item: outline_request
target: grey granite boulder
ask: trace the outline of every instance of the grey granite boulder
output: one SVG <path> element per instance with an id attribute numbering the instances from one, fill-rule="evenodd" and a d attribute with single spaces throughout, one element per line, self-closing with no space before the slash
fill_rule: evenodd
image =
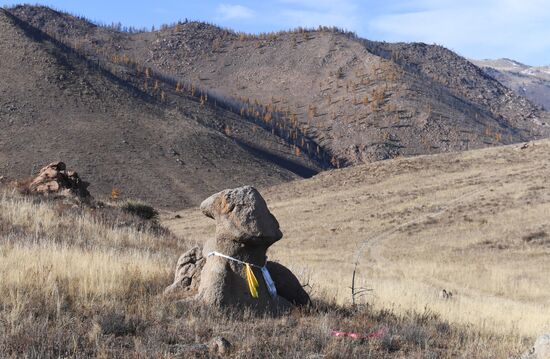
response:
<path id="1" fill-rule="evenodd" d="M 193 290 L 192 286 L 198 284 L 196 299 L 203 303 L 217 308 L 238 307 L 245 307 L 259 313 L 278 313 L 286 311 L 294 305 L 302 305 L 309 304 L 309 297 L 291 271 L 277 263 L 267 262 L 266 252 L 271 245 L 282 238 L 279 224 L 268 208 L 266 203 L 257 190 L 249 186 L 225 190 L 208 197 L 199 207 L 205 215 L 215 220 L 216 228 L 215 236 L 206 243 L 202 251 L 202 256 L 199 256 L 196 249 L 183 255 L 178 262 L 175 283 L 167 291 L 188 287 Z M 251 294 L 246 277 L 245 266 L 238 261 L 252 264 L 251 268 L 258 282 L 258 297 L 254 298 Z M 261 270 L 266 265 L 277 288 L 277 296 L 271 296 Z M 238 260 L 236 261 L 217 255 L 212 255 L 213 251 Z M 197 271 L 201 271 L 198 279 Z M 197 260 L 190 258 L 202 258 Z"/>

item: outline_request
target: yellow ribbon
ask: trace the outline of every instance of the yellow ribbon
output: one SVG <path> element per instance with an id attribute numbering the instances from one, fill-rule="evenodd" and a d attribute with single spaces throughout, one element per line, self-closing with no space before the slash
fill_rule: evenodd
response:
<path id="1" fill-rule="evenodd" d="M 248 285 L 251 295 L 254 298 L 259 298 L 258 291 L 259 284 L 251 268 L 250 264 L 246 263 L 245 266 L 246 277 Z"/>

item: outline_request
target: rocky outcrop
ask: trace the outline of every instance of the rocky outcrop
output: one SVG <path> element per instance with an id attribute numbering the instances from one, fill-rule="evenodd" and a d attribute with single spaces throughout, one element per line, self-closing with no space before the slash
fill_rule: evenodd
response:
<path id="1" fill-rule="evenodd" d="M 90 184 L 82 180 L 75 171 L 68 171 L 64 162 L 53 162 L 41 169 L 38 174 L 28 185 L 24 186 L 27 191 L 32 194 L 38 194 L 46 196 L 58 196 L 65 197 L 82 201 L 87 201 L 91 200 L 91 196 L 87 189 Z"/>
<path id="2" fill-rule="evenodd" d="M 288 309 L 295 305 L 305 305 L 310 302 L 309 297 L 291 271 L 280 264 L 267 261 L 266 252 L 270 245 L 283 238 L 277 220 L 270 212 L 264 200 L 257 190 L 249 186 L 222 191 L 206 199 L 201 205 L 202 213 L 216 221 L 216 235 L 206 243 L 201 256 L 196 248 L 183 255 L 178 262 L 178 268 L 176 272 L 176 280 L 166 291 L 171 292 L 178 288 L 185 290 L 198 290 L 195 298 L 204 304 L 219 308 L 230 307 L 247 307 L 255 311 L 277 313 Z M 251 269 L 258 282 L 258 297 L 253 297 L 248 284 L 244 263 L 251 263 Z M 264 279 L 261 267 L 266 266 L 277 288 L 277 295 L 272 296 Z"/>

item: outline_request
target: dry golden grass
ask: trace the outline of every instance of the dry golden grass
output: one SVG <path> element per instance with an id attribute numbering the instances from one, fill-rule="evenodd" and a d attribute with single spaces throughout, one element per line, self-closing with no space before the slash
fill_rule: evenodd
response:
<path id="1" fill-rule="evenodd" d="M 174 265 L 179 254 L 195 243 L 171 235 L 153 222 L 144 220 L 124 212 L 121 208 L 73 208 L 60 202 L 22 196 L 9 191 L 0 196 L 0 358 L 96 357 L 101 358 L 125 357 L 130 358 L 190 358 L 215 357 L 206 344 L 214 337 L 220 335 L 228 339 L 233 345 L 230 357 L 237 358 L 347 358 L 351 357 L 374 358 L 437 357 L 448 358 L 460 356 L 471 358 L 505 357 L 525 350 L 530 339 L 514 335 L 491 335 L 472 328 L 449 325 L 428 309 L 396 315 L 391 310 L 371 307 L 350 308 L 327 303 L 331 300 L 316 289 L 313 295 L 315 306 L 279 318 L 255 317 L 245 311 L 218 312 L 195 303 L 177 302 L 178 297 L 164 297 L 162 291 L 172 280 Z M 385 326 L 389 331 L 379 339 L 359 340 L 332 337 L 328 334 L 334 329 L 364 333 L 374 331 Z"/>
<path id="2" fill-rule="evenodd" d="M 166 283 L 172 271 L 172 265 L 165 260 L 166 253 L 173 249 L 181 250 L 185 249 L 174 237 L 158 235 L 153 228 L 143 222 L 141 228 L 138 224 L 131 226 L 126 223 L 140 221 L 129 216 L 117 216 L 112 214 L 114 222 L 110 223 L 90 210 L 66 208 L 62 203 L 43 203 L 37 198 L 26 198 L 9 192 L 3 194 L 0 200 L 0 226 L 2 237 L 0 244 L 0 292 L 6 293 L 0 297 L 0 303 L 16 309 L 24 306 L 25 294 L 32 290 L 35 294 L 46 297 L 54 297 L 61 301 L 65 295 L 75 305 L 83 305 L 95 301 L 115 301 L 126 294 L 128 287 L 133 285 L 135 281 L 142 283 Z M 59 293 L 59 286 L 63 286 L 64 293 Z"/>
<path id="3" fill-rule="evenodd" d="M 404 313 L 409 310 L 422 311 L 427 308 L 451 323 L 468 325 L 485 333 L 512 334 L 532 337 L 550 329 L 550 220 L 550 141 L 539 141 L 524 149 L 519 145 L 486 149 L 461 153 L 393 160 L 323 173 L 311 179 L 278 186 L 262 191 L 270 208 L 279 221 L 285 237 L 270 250 L 271 257 L 308 277 L 315 293 L 326 293 L 342 304 L 351 303 L 350 287 L 355 257 L 359 253 L 358 286 L 373 289 L 360 301 Z M 181 219 L 166 217 L 164 223 L 175 233 L 202 241 L 213 235 L 213 223 L 193 209 L 180 212 Z M 437 294 L 444 288 L 454 293 L 452 300 L 441 300 Z"/>

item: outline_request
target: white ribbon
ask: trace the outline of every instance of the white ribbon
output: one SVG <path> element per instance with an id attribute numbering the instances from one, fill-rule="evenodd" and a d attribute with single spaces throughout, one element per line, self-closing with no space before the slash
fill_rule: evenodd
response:
<path id="1" fill-rule="evenodd" d="M 277 292 L 275 284 L 271 277 L 266 265 L 263 266 L 262 267 L 255 264 L 245 262 L 229 256 L 223 254 L 215 251 L 208 253 L 207 257 L 214 256 L 218 256 L 238 263 L 244 265 L 249 265 L 258 268 L 260 268 L 269 293 L 274 299 L 277 295 Z M 267 265 L 267 257 L 266 259 L 266 263 Z"/>

